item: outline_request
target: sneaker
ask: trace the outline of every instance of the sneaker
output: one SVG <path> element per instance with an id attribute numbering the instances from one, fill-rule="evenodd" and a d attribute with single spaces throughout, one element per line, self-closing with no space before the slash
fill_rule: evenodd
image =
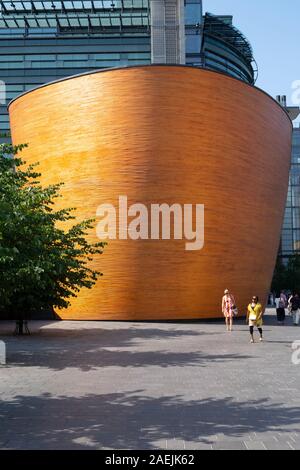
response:
<path id="1" fill-rule="evenodd" d="M 263 338 L 261 336 L 260 341 L 261 342 L 263 342 Z"/>
<path id="2" fill-rule="evenodd" d="M 251 338 L 250 343 L 252 343 L 253 345 L 254 341 L 253 338 L 252 340 Z"/>

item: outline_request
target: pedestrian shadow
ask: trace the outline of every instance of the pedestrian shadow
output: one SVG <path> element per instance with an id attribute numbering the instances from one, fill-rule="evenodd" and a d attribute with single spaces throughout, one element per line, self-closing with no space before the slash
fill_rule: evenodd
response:
<path id="1" fill-rule="evenodd" d="M 2 424 L 1 440 L 5 442 L 3 448 L 22 449 L 153 449 L 165 447 L 165 442 L 175 439 L 190 444 L 197 443 L 212 444 L 217 434 L 225 434 L 227 439 L 241 440 L 254 431 L 258 437 L 260 433 L 273 432 L 280 432 L 283 438 L 285 433 L 300 432 L 300 408 L 280 403 L 270 403 L 269 398 L 247 401 L 237 401 L 234 397 L 197 399 L 187 401 L 185 397 L 178 395 L 154 398 L 146 395 L 144 390 L 136 390 L 132 392 L 101 394 L 93 394 L 75 397 L 57 396 L 46 394 L 39 396 L 16 396 L 13 401 L 0 402 L 0 415 Z"/>

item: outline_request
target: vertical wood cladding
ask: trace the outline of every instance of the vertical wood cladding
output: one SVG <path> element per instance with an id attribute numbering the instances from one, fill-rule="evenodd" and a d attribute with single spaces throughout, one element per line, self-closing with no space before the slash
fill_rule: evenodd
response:
<path id="1" fill-rule="evenodd" d="M 118 320 L 189 319 L 221 316 L 221 299 L 225 287 L 234 292 L 241 314 L 253 294 L 265 301 L 269 289 L 277 252 L 287 193 L 291 144 L 291 123 L 282 109 L 269 97 L 259 90 L 224 75 L 205 70 L 176 66 L 151 66 L 119 69 L 80 76 L 43 87 L 22 96 L 10 105 L 10 115 L 13 140 L 15 144 L 28 142 L 30 146 L 23 152 L 27 163 L 39 161 L 43 185 L 64 181 L 63 196 L 56 204 L 60 207 L 77 207 L 77 219 L 95 217 L 98 204 L 109 203 L 117 205 L 119 195 L 128 195 L 128 204 L 143 203 L 149 207 L 151 203 L 205 204 L 205 247 L 200 251 L 185 251 L 185 240 L 110 240 L 103 255 L 96 256 L 91 265 L 105 273 L 92 290 L 83 289 L 67 310 L 57 312 L 64 319 L 114 319 Z M 94 231 L 89 237 L 97 240 Z"/>

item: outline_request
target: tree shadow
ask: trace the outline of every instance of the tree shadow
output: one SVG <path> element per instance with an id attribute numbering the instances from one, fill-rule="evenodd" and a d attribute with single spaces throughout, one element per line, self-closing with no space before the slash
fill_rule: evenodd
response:
<path id="1" fill-rule="evenodd" d="M 251 433 L 279 432 L 283 433 L 300 432 L 300 408 L 285 405 L 281 403 L 270 403 L 269 398 L 240 402 L 231 397 L 219 399 L 215 398 L 188 401 L 182 396 L 178 395 L 155 398 L 146 396 L 143 390 L 135 390 L 134 392 L 105 394 L 101 395 L 92 394 L 79 397 L 54 396 L 47 394 L 38 397 L 32 396 L 17 396 L 14 400 L 0 403 L 0 413 L 2 425 L 1 438 L 4 448 L 33 449 L 148 449 L 163 448 L 165 440 L 183 440 L 191 446 L 195 443 L 213 444 L 216 434 L 225 434 L 227 438 L 232 438 L 236 441 Z"/>
<path id="2" fill-rule="evenodd" d="M 149 351 L 145 352 L 119 351 L 110 351 L 100 347 L 97 351 L 71 351 L 64 348 L 54 352 L 42 350 L 36 355 L 30 351 L 21 351 L 9 355 L 8 359 L 9 363 L 9 367 L 43 367 L 58 371 L 68 368 L 75 368 L 84 372 L 88 372 L 99 368 L 114 367 L 123 367 L 127 368 L 157 366 L 165 368 L 174 366 L 179 367 L 202 367 L 215 363 L 222 363 L 235 362 L 242 359 L 254 359 L 250 356 L 235 354 L 206 354 L 199 352 L 175 353 L 167 351 Z"/>
<path id="3" fill-rule="evenodd" d="M 168 340 L 178 339 L 186 344 L 191 337 L 200 337 L 204 335 L 217 335 L 221 333 L 207 333 L 184 329 L 168 330 L 156 328 L 131 328 L 124 329 L 96 329 L 73 330 L 45 329 L 40 336 L 13 339 L 10 347 L 10 341 L 7 341 L 7 367 L 42 367 L 58 371 L 67 368 L 74 368 L 87 372 L 94 369 L 116 366 L 125 368 L 154 366 L 165 367 L 175 366 L 180 367 L 190 366 L 201 367 L 218 362 L 226 363 L 240 359 L 250 359 L 250 356 L 235 354 L 207 354 L 200 351 L 184 352 L 177 346 L 178 352 L 168 351 Z M 142 347 L 145 351 L 136 349 Z"/>

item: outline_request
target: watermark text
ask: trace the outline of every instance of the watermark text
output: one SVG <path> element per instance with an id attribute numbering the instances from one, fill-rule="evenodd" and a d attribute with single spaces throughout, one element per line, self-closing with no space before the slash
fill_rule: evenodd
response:
<path id="1" fill-rule="evenodd" d="M 101 219 L 97 225 L 97 235 L 99 239 L 124 240 L 169 240 L 173 238 L 175 240 L 186 240 L 185 249 L 189 251 L 201 250 L 204 246 L 204 204 L 185 204 L 183 205 L 175 203 L 171 206 L 167 204 L 150 204 L 150 208 L 141 203 L 136 203 L 129 206 L 127 196 L 121 195 L 118 202 L 118 208 L 111 204 L 102 204 L 97 208 L 96 215 Z"/>
<path id="2" fill-rule="evenodd" d="M 0 341 L 0 365 L 5 365 L 6 363 L 6 343 L 5 345 L 4 341 Z"/>
<path id="3" fill-rule="evenodd" d="M 300 106 L 300 80 L 295 80 L 292 84 L 292 90 L 294 90 L 292 93 L 292 104 L 295 106 Z"/>
<path id="4" fill-rule="evenodd" d="M 292 351 L 293 349 L 292 358 L 292 363 L 295 365 L 300 365 L 300 340 L 296 340 L 292 345 Z"/>
<path id="5" fill-rule="evenodd" d="M 0 105 L 5 105 L 6 103 L 6 85 L 4 81 L 0 80 Z"/>

